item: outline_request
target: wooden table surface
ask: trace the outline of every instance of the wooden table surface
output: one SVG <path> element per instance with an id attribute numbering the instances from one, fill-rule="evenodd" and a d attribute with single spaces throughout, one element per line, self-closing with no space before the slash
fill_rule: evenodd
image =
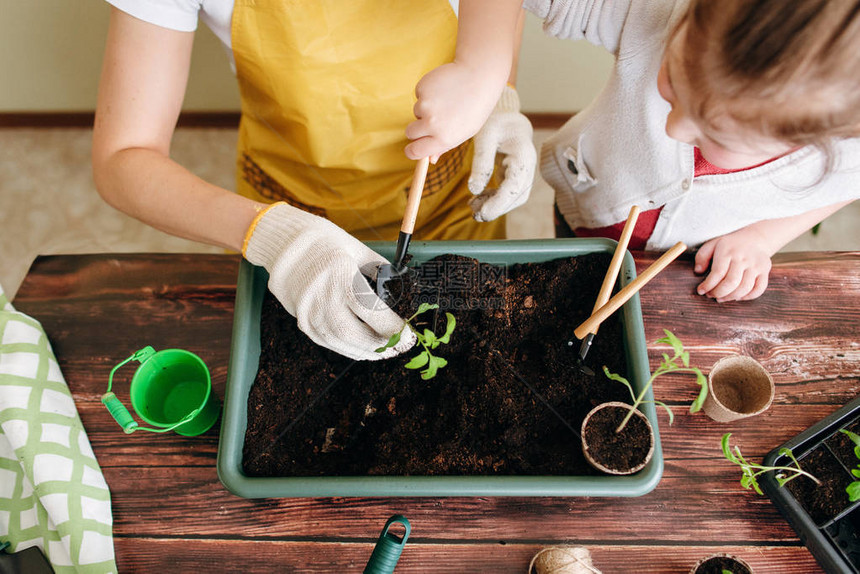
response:
<path id="1" fill-rule="evenodd" d="M 216 464 L 219 425 L 199 437 L 143 433 L 124 435 L 100 402 L 111 367 L 147 343 L 157 348 L 181 347 L 196 353 L 210 366 L 217 395 L 224 396 L 239 257 L 226 255 L 111 255 L 38 257 L 13 302 L 17 308 L 41 321 L 51 341 L 112 494 L 115 545 L 120 572 L 361 572 L 387 517 L 399 512 L 410 519 L 413 531 L 396 570 L 400 573 L 524 573 L 533 554 L 545 546 L 571 544 L 589 547 L 596 566 L 605 573 L 686 573 L 699 557 L 716 552 L 736 553 L 751 564 L 757 573 L 811 574 L 822 570 L 769 500 L 739 487 L 739 471 L 722 458 L 719 445 L 721 434 L 730 431 L 746 457 L 760 462 L 764 454 L 854 398 L 860 391 L 860 252 L 786 254 L 777 256 L 767 293 L 754 302 L 719 304 L 695 295 L 696 278 L 689 259 L 678 260 L 640 292 L 652 371 L 665 349 L 652 344 L 668 327 L 687 345 L 693 363 L 707 372 L 718 358 L 734 352 L 758 358 L 773 375 L 778 390 L 772 408 L 760 416 L 728 424 L 714 423 L 702 413 L 691 415 L 683 408 L 696 394 L 689 376 L 670 376 L 656 381 L 655 396 L 677 407 L 674 426 L 669 427 L 664 413 L 659 413 L 665 461 L 665 474 L 655 491 L 638 498 L 362 498 L 244 499 L 230 494 L 217 479 Z M 654 259 L 650 254 L 636 253 L 639 272 Z"/>

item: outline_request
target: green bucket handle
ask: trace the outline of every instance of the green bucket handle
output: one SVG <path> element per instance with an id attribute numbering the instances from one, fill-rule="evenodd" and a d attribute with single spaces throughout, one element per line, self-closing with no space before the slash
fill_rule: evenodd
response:
<path id="1" fill-rule="evenodd" d="M 107 392 L 102 395 L 101 400 L 117 423 L 121 426 L 125 434 L 130 434 L 138 430 L 160 433 L 168 432 L 193 419 L 202 410 L 202 405 L 189 413 L 179 421 L 167 427 L 160 429 L 140 426 L 134 419 L 129 410 L 125 407 L 117 396 L 111 391 L 113 379 L 115 372 L 130 361 L 135 360 L 142 364 L 156 353 L 153 347 L 146 346 L 115 366 L 110 372 Z"/>
<path id="2" fill-rule="evenodd" d="M 407 518 L 401 515 L 395 515 L 390 517 L 386 523 L 368 562 L 362 574 L 392 574 L 399 559 L 411 531 L 411 526 Z M 395 522 L 404 526 L 405 532 L 401 539 L 388 531 Z"/>

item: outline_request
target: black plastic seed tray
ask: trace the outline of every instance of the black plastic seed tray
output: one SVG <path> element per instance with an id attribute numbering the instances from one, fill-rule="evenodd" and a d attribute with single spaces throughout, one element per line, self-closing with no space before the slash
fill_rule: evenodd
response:
<path id="1" fill-rule="evenodd" d="M 828 573 L 849 574 L 860 574 L 860 501 L 851 504 L 843 488 L 856 479 L 850 473 L 860 463 L 853 451 L 854 445 L 840 430 L 845 429 L 860 434 L 860 396 L 845 406 L 812 426 L 769 453 L 764 460 L 766 466 L 790 466 L 791 460 L 778 452 L 784 448 L 789 448 L 805 470 L 810 472 L 822 481 L 821 487 L 805 477 L 799 477 L 780 488 L 773 472 L 764 473 L 759 481 L 764 492 L 773 502 L 820 564 Z M 809 498 L 827 493 L 833 496 L 833 504 L 825 508 Z M 812 468 L 814 460 L 816 468 Z"/>

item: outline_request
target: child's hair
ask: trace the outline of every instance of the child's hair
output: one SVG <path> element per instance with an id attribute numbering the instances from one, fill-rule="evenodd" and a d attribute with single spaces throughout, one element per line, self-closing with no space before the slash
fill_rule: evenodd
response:
<path id="1" fill-rule="evenodd" d="M 684 67 L 692 92 L 701 97 L 701 104 L 691 112 L 707 123 L 713 124 L 715 118 L 729 118 L 766 136 L 799 146 L 812 145 L 828 151 L 833 138 L 860 136 L 860 0 L 692 0 L 676 31 L 684 24 Z"/>

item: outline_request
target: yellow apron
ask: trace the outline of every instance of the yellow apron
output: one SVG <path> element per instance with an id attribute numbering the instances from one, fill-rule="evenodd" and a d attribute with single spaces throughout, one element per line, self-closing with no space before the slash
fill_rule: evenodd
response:
<path id="1" fill-rule="evenodd" d="M 232 43 L 242 104 L 238 151 L 238 193 L 266 202 L 281 200 L 327 218 L 362 240 L 393 240 L 397 236 L 415 163 L 404 156 L 406 126 L 413 120 L 414 86 L 427 71 L 453 59 L 458 22 L 448 0 L 236 0 L 232 20 Z M 445 154 L 429 171 L 414 234 L 416 240 L 445 239 L 495 239 L 504 237 L 504 218 L 488 223 L 475 222 L 467 202 L 470 195 L 467 186 L 472 154 L 471 141 Z"/>

